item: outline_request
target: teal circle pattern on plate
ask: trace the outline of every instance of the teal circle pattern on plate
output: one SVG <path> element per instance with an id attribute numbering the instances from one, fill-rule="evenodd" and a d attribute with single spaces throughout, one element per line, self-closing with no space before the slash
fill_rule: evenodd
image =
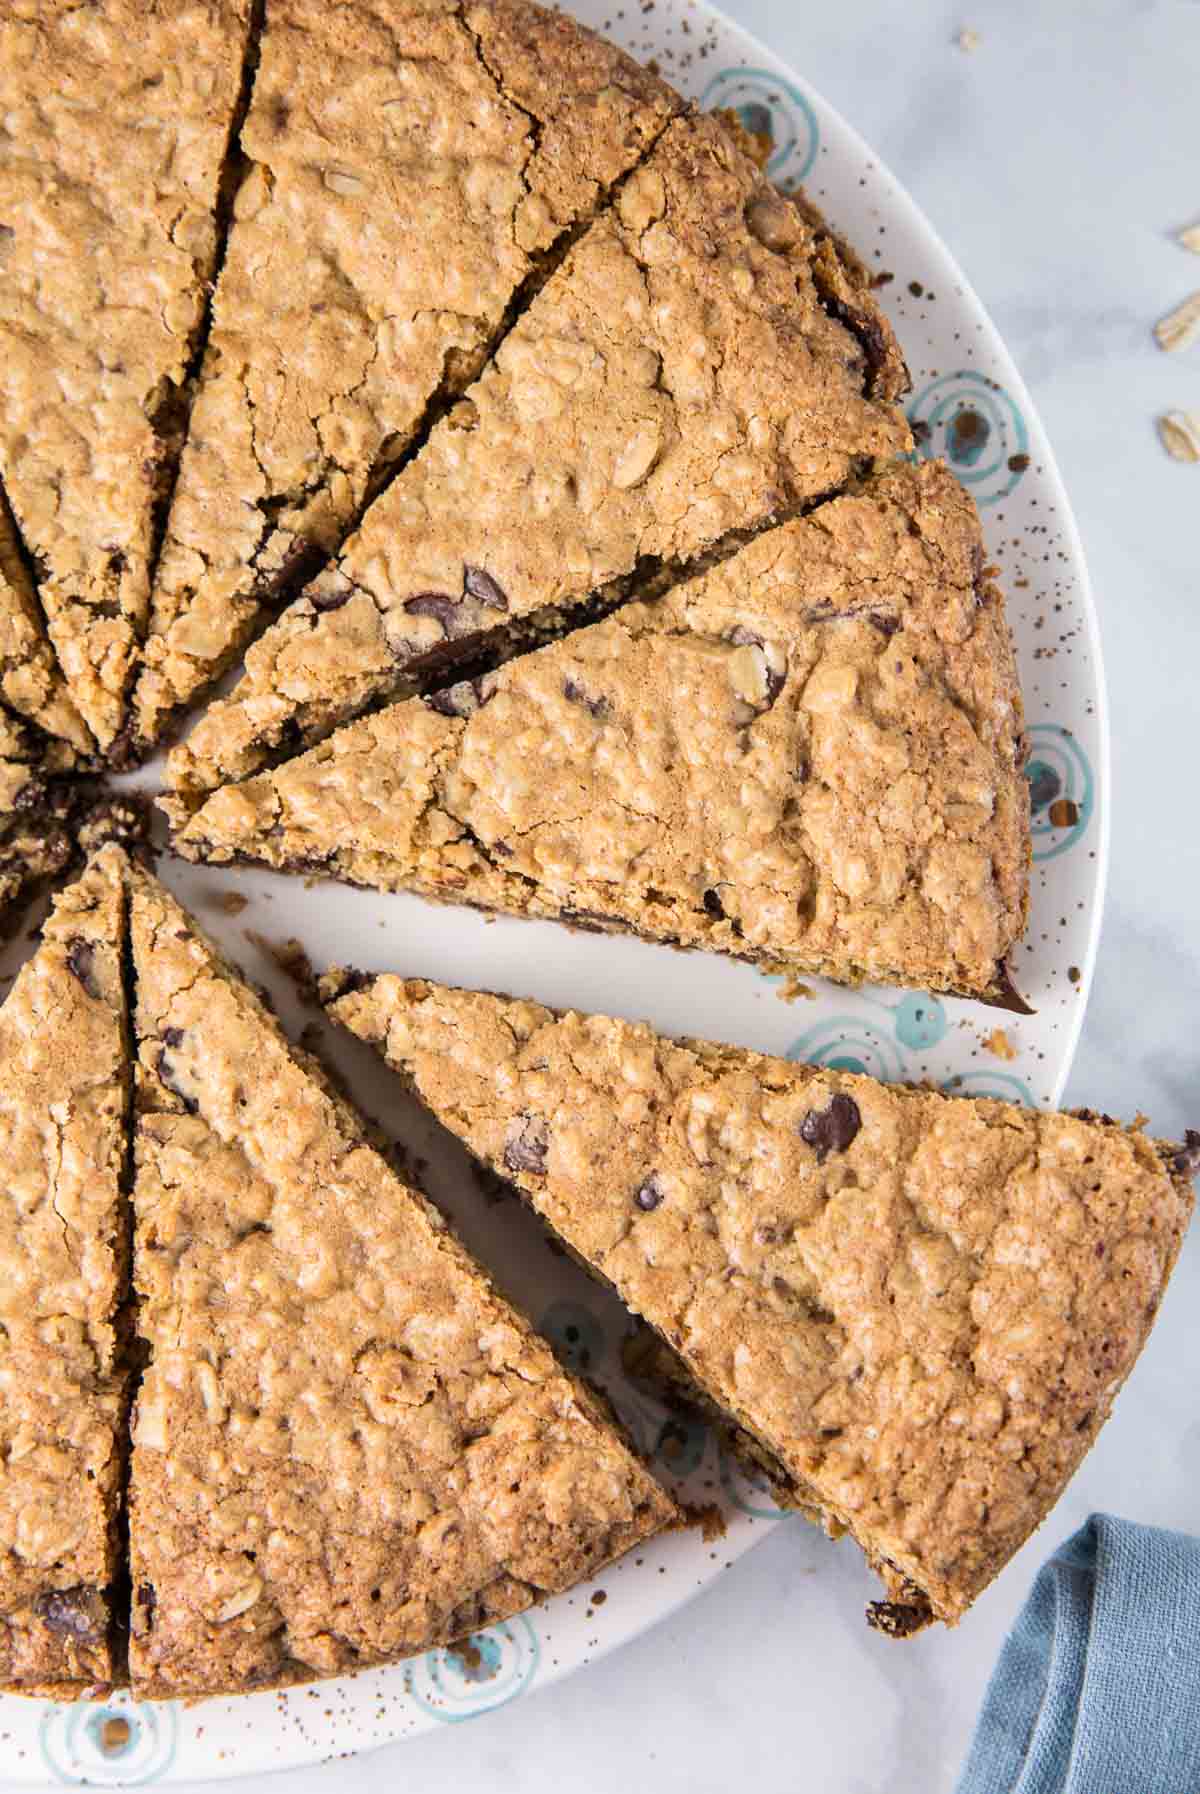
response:
<path id="1" fill-rule="evenodd" d="M 744 127 L 753 134 L 769 134 L 774 146 L 766 170 L 773 177 L 803 182 L 813 167 L 819 147 L 819 129 L 813 107 L 791 82 L 766 70 L 750 67 L 727 68 L 712 77 L 700 100 L 702 110 L 723 109 L 735 111 Z"/>
<path id="2" fill-rule="evenodd" d="M 152 1784 L 166 1774 L 174 1761 L 178 1736 L 178 1718 L 175 1703 L 142 1703 L 120 1699 L 105 1703 L 84 1701 L 50 1706 L 42 1722 L 38 1736 L 45 1765 L 58 1783 L 71 1786 L 142 1786 Z"/>
<path id="3" fill-rule="evenodd" d="M 897 1038 L 904 1047 L 917 1051 L 934 1049 L 944 1038 L 949 1025 L 944 1005 L 932 993 L 908 993 L 894 1007 L 894 1026 Z"/>
<path id="4" fill-rule="evenodd" d="M 578 1374 L 588 1374 L 595 1371 L 604 1354 L 605 1343 L 603 1330 L 593 1314 L 581 1304 L 564 1300 L 553 1303 L 545 1312 L 539 1324 L 539 1330 L 555 1349 L 557 1356 L 572 1371 Z"/>
<path id="5" fill-rule="evenodd" d="M 972 368 L 943 374 L 926 385 L 908 407 L 908 416 L 918 440 L 918 454 L 923 459 L 944 457 L 981 507 L 992 504 L 1012 493 L 1029 466 L 1029 439 L 1022 413 L 1007 392 L 997 383 Z"/>
<path id="6" fill-rule="evenodd" d="M 405 1676 L 408 1692 L 419 1707 L 443 1723 L 452 1724 L 468 1720 L 506 1704 L 524 1692 L 534 1680 L 540 1661 L 540 1646 L 536 1632 L 525 1615 L 518 1615 L 471 1636 L 461 1648 L 434 1648 L 406 1667 Z"/>
<path id="7" fill-rule="evenodd" d="M 1028 729 L 1030 753 L 1025 772 L 1030 788 L 1033 859 L 1039 863 L 1052 860 L 1073 847 L 1086 831 L 1095 808 L 1095 782 L 1088 758 L 1072 732 L 1056 724 L 1035 724 Z M 1054 819 L 1057 805 L 1068 805 L 1067 815 Z"/>
<path id="8" fill-rule="evenodd" d="M 698 1419 L 681 1415 L 668 1415 L 661 1423 L 655 1444 L 654 1457 L 667 1473 L 678 1480 L 693 1474 L 703 1460 L 709 1432 L 705 1424 Z"/>
<path id="9" fill-rule="evenodd" d="M 940 1086 L 946 1094 L 976 1098 L 990 1098 L 1034 1106 L 1034 1100 L 1028 1085 L 1016 1075 L 990 1070 L 954 1075 Z"/>
<path id="10" fill-rule="evenodd" d="M 755 1518 L 776 1519 L 785 1516 L 787 1511 L 774 1502 L 765 1474 L 757 1472 L 751 1473 L 730 1450 L 722 1450 L 720 1458 L 720 1480 L 723 1491 L 737 1509 Z"/>
<path id="11" fill-rule="evenodd" d="M 798 1038 L 787 1050 L 786 1058 L 824 1066 L 832 1070 L 867 1074 L 886 1082 L 898 1081 L 904 1074 L 903 1054 L 880 1028 L 858 1016 L 838 1015 L 816 1025 Z"/>

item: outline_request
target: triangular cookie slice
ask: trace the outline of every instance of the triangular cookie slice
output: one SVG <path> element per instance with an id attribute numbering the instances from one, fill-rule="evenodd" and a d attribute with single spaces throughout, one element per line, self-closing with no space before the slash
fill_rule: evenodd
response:
<path id="1" fill-rule="evenodd" d="M 41 603 L 75 704 L 104 750 L 110 749 L 124 721 L 126 688 L 146 618 L 156 531 L 177 451 L 182 387 L 196 342 L 215 256 L 218 183 L 246 48 L 251 0 L 214 0 L 146 6 L 142 0 L 50 0 L 4 9 L 0 27 L 0 108 L 5 120 L 5 155 L 0 166 L 0 473 L 39 582 Z"/>
<path id="2" fill-rule="evenodd" d="M 132 1427 L 130 1562 L 134 1603 L 130 1663 L 134 1691 L 149 1695 L 231 1692 L 379 1664 L 452 1640 L 573 1583 L 675 1518 L 673 1505 L 623 1445 L 592 1397 L 493 1288 L 429 1205 L 397 1176 L 314 1066 L 289 1047 L 264 1007 L 157 882 L 139 874 L 131 894 L 140 1094 L 136 1139 L 135 1259 L 138 1323 L 148 1356 Z"/>
<path id="3" fill-rule="evenodd" d="M 124 854 L 108 846 L 57 900 L 36 951 L 0 1008 L 0 1155 L 5 1171 L 0 1208 L 0 1531 L 0 1685 L 11 1691 L 68 1696 L 107 1686 L 113 1681 L 112 1600 L 118 1565 L 117 1529 L 128 1356 L 118 1314 L 127 1273 L 125 1150 L 129 1072 L 122 963 L 125 920 Z"/>
<path id="4" fill-rule="evenodd" d="M 1046 1114 L 987 1099 L 953 1098 L 695 1040 L 667 1040 L 641 1025 L 387 976 L 364 980 L 330 974 L 322 985 L 333 1016 L 375 1046 L 481 1160 L 515 1182 L 565 1242 L 662 1335 L 788 1501 L 854 1536 L 888 1586 L 872 1617 L 883 1629 L 903 1634 L 932 1617 L 955 1621 L 1049 1511 L 1096 1435 L 1148 1332 L 1190 1215 L 1200 1133 L 1181 1150 L 1087 1116 Z"/>
<path id="5" fill-rule="evenodd" d="M 212 795 L 177 836 L 183 855 L 219 862 L 243 858 L 494 909 L 622 929 L 653 939 L 736 954 L 772 970 L 1001 996 L 1004 956 L 1023 927 L 1028 887 L 1028 807 L 1019 687 L 1000 594 L 985 574 L 975 507 L 942 465 L 891 469 L 858 491 L 766 533 L 705 575 L 427 700 L 411 699 L 350 725 L 304 756 Z"/>
<path id="6" fill-rule="evenodd" d="M 323 734 L 367 706 L 472 656 L 560 626 L 564 614 L 615 595 L 662 564 L 686 561 L 733 531 L 763 525 L 783 510 L 838 487 L 870 456 L 889 456 L 909 446 L 908 426 L 894 401 L 904 382 L 903 363 L 866 279 L 804 206 L 777 193 L 717 119 L 678 119 L 534 299 L 481 377 L 367 514 L 338 559 L 248 652 L 244 675 L 227 700 L 213 705 L 169 761 L 168 780 L 186 800 Z"/>
<path id="7" fill-rule="evenodd" d="M 64 868 L 72 855 L 72 841 L 67 827 L 72 806 L 68 790 L 57 782 L 57 776 L 72 767 L 74 756 L 64 743 L 50 740 L 0 705 L 0 940 L 5 939 L 24 899 L 45 879 Z"/>
<path id="8" fill-rule="evenodd" d="M 94 741 L 67 694 L 64 681 L 45 631 L 33 581 L 25 564 L 9 505 L 0 485 L 0 698 L 9 708 L 82 753 L 94 752 Z"/>
<path id="9" fill-rule="evenodd" d="M 564 230 L 593 211 L 613 183 L 644 154 L 680 104 L 666 85 L 574 21 L 519 0 L 457 6 L 414 0 L 332 6 L 325 0 L 269 0 L 251 107 L 240 137 L 245 160 L 203 368 L 156 582 L 134 723 L 144 743 L 156 739 L 171 714 L 237 658 L 264 603 L 294 595 L 341 542 L 364 502 L 408 444 L 431 402 L 459 393 L 479 370 L 511 300 Z"/>

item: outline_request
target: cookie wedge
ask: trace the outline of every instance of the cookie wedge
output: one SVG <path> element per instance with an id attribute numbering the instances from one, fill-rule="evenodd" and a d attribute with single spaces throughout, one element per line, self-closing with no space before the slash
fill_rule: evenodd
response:
<path id="1" fill-rule="evenodd" d="M 770 970 L 1001 997 L 1005 956 L 1024 926 L 1028 895 L 1029 815 L 1020 691 L 1001 596 L 985 571 L 974 505 L 942 465 L 890 468 L 850 495 L 767 532 L 703 575 L 427 700 L 411 699 L 359 720 L 298 759 L 212 795 L 175 838 L 182 855 L 217 863 L 245 859 L 522 915 L 554 918 L 742 956 Z"/>
<path id="2" fill-rule="evenodd" d="M 139 1078 L 134 1205 L 138 1324 L 148 1358 L 131 1429 L 130 1568 L 133 1592 L 130 1681 L 143 1697 L 233 1692 L 381 1664 L 453 1640 L 570 1585 L 676 1518 L 674 1506 L 624 1446 L 591 1395 L 496 1292 L 429 1205 L 397 1176 L 314 1065 L 290 1047 L 263 1006 L 160 884 L 137 873 L 131 903 Z"/>
<path id="3" fill-rule="evenodd" d="M 7 937 L 22 906 L 44 880 L 62 870 L 71 859 L 72 845 L 68 824 L 73 806 L 69 790 L 60 779 L 74 764 L 74 756 L 64 743 L 51 741 L 0 705 L 0 941 Z"/>
<path id="4" fill-rule="evenodd" d="M 156 579 L 134 722 L 141 745 L 155 741 L 173 714 L 236 660 L 265 605 L 295 594 L 335 549 L 435 403 L 445 403 L 477 374 L 516 294 L 537 273 L 560 236 L 591 215 L 683 104 L 664 83 L 574 21 L 522 0 L 348 0 L 268 0 L 252 101 L 241 134 L 242 170 L 206 353 Z"/>
<path id="5" fill-rule="evenodd" d="M 42 0 L 4 7 L 0 25 L 0 107 L 5 123 L 0 179 L 0 474 L 39 583 L 40 600 L 74 706 L 103 750 L 110 750 L 125 721 L 127 689 L 148 611 L 151 560 L 177 451 L 183 388 L 200 327 L 217 248 L 216 216 L 219 181 L 247 50 L 252 0 Z"/>
<path id="6" fill-rule="evenodd" d="M 10 507 L 0 485 L 0 700 L 9 710 L 32 721 L 42 732 L 60 739 L 84 756 L 94 752 L 95 742 L 67 694 L 62 674 L 45 631 L 34 584 L 25 562 Z"/>
<path id="7" fill-rule="evenodd" d="M 667 1040 L 644 1026 L 409 979 L 329 974 L 321 984 L 331 1015 L 372 1045 L 481 1161 L 514 1182 L 565 1243 L 664 1338 L 786 1502 L 855 1538 L 887 1586 L 870 1615 L 879 1628 L 902 1636 L 934 1618 L 955 1623 L 1048 1512 L 1096 1436 L 1149 1331 L 1192 1209 L 1200 1133 L 1180 1149 L 1088 1115 L 1046 1114 L 990 1100 L 955 1098 L 695 1040 Z"/>
<path id="8" fill-rule="evenodd" d="M 376 502 L 334 562 L 248 651 L 244 673 L 229 697 L 212 705 L 169 758 L 167 780 L 191 808 L 204 792 L 320 737 L 369 705 L 414 689 L 436 671 L 559 627 L 563 618 L 624 594 L 629 585 L 840 486 L 871 457 L 891 457 L 911 446 L 907 423 L 895 401 L 907 381 L 898 349 L 864 274 L 804 203 L 779 195 L 715 116 L 678 118 L 533 299 L 480 377 Z"/>
<path id="9" fill-rule="evenodd" d="M 6 1172 L 0 1210 L 0 1459 L 0 1683 L 7 1691 L 69 1698 L 108 1687 L 114 1679 L 114 1585 L 118 1568 L 118 1513 L 129 1356 L 119 1316 L 128 1264 L 125 1152 L 130 1075 L 122 955 L 126 909 L 124 853 L 110 845 L 93 858 L 78 881 L 59 896 L 43 930 L 42 942 L 0 1008 L 0 1155 Z"/>

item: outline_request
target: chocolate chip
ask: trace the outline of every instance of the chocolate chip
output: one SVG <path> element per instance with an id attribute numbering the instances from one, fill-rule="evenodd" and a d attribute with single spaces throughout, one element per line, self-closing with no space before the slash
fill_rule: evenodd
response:
<path id="1" fill-rule="evenodd" d="M 431 694 L 424 699 L 427 707 L 442 715 L 466 719 L 487 704 L 496 693 L 496 681 L 489 674 L 472 679 L 459 681 L 453 685 Z"/>
<path id="2" fill-rule="evenodd" d="M 291 110 L 289 102 L 281 92 L 273 95 L 269 103 L 269 109 L 272 126 L 276 135 L 281 135 L 285 130 L 290 118 Z"/>
<path id="3" fill-rule="evenodd" d="M 886 365 L 888 360 L 887 341 L 881 324 L 877 319 L 849 305 L 831 291 L 824 291 L 819 295 L 826 312 L 841 323 L 856 339 L 864 354 L 869 372 L 866 388 L 867 395 L 871 396 L 874 390 L 876 377 Z"/>
<path id="4" fill-rule="evenodd" d="M 641 1210 L 649 1212 L 658 1208 L 662 1202 L 666 1193 L 658 1174 L 654 1172 L 645 1179 L 634 1194 L 634 1202 Z"/>
<path id="5" fill-rule="evenodd" d="M 144 1611 L 147 1624 L 152 1624 L 156 1607 L 156 1591 L 152 1584 L 144 1582 L 138 1585 L 136 1596 L 137 1603 Z"/>
<path id="6" fill-rule="evenodd" d="M 460 613 L 460 599 L 450 595 L 432 592 L 418 594 L 404 603 L 404 610 L 411 615 L 432 617 L 442 625 L 445 634 L 450 637 L 462 632 Z"/>
<path id="7" fill-rule="evenodd" d="M 719 892 L 716 888 L 709 888 L 703 892 L 703 905 L 705 912 L 715 919 L 724 919 L 726 914 L 722 904 Z"/>
<path id="8" fill-rule="evenodd" d="M 313 609 L 320 613 L 325 614 L 337 611 L 348 602 L 350 595 L 350 588 L 340 589 L 329 587 L 323 588 L 317 585 L 311 593 L 310 599 Z"/>
<path id="9" fill-rule="evenodd" d="M 81 937 L 75 937 L 71 940 L 66 957 L 66 963 L 69 970 L 79 982 L 89 997 L 96 999 L 101 995 L 93 975 L 94 963 L 94 948 L 92 944 Z"/>
<path id="10" fill-rule="evenodd" d="M 35 1614 L 44 1620 L 50 1631 L 83 1642 L 93 1642 L 101 1637 L 103 1624 L 99 1608 L 99 1591 L 85 1585 L 77 1585 L 69 1589 L 46 1591 L 36 1597 L 32 1604 Z"/>
<path id="11" fill-rule="evenodd" d="M 509 609 L 508 599 L 499 583 L 481 567 L 465 564 L 464 569 L 464 592 L 487 607 L 505 611 Z"/>
<path id="12" fill-rule="evenodd" d="M 592 697 L 571 678 L 567 678 L 563 685 L 563 693 L 568 702 L 575 704 L 587 710 L 597 721 L 605 718 L 609 713 L 610 707 L 608 699 L 604 696 Z"/>
<path id="13" fill-rule="evenodd" d="M 198 1104 L 196 1100 L 181 1089 L 174 1080 L 174 1068 L 164 1048 L 159 1054 L 156 1068 L 160 1080 L 165 1087 L 180 1098 L 187 1112 L 194 1114 L 198 1112 Z M 162 1037 L 167 1047 L 177 1047 L 182 1044 L 184 1037 L 183 1030 L 170 1026 L 163 1033 Z"/>
<path id="14" fill-rule="evenodd" d="M 815 1150 L 818 1164 L 822 1163 L 831 1151 L 845 1151 L 859 1132 L 861 1125 L 861 1116 L 857 1105 L 852 1098 L 840 1093 L 834 1095 L 825 1109 L 808 1111 L 800 1124 L 799 1132 L 802 1139 Z"/>
<path id="15" fill-rule="evenodd" d="M 545 1161 L 549 1140 L 547 1124 L 541 1118 L 527 1115 L 514 1124 L 510 1129 L 504 1150 L 504 1163 L 508 1169 L 517 1172 L 523 1171 L 532 1175 L 545 1175 L 546 1169 Z"/>
<path id="16" fill-rule="evenodd" d="M 1195 1177 L 1200 1170 L 1200 1131 L 1190 1129 L 1186 1130 L 1183 1144 L 1172 1160 L 1173 1169 L 1181 1176 Z"/>
<path id="17" fill-rule="evenodd" d="M 900 626 L 899 619 L 877 611 L 867 612 L 867 619 L 886 639 L 890 639 L 898 630 Z"/>

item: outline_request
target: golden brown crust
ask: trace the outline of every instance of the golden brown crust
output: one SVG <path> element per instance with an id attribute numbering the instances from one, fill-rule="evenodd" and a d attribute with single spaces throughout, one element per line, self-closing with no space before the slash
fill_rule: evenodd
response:
<path id="1" fill-rule="evenodd" d="M 747 957 L 773 969 L 985 993 L 1026 921 L 1030 832 L 1020 693 L 1002 602 L 996 587 L 978 577 L 983 549 L 973 504 L 943 466 L 897 467 L 801 519 L 767 532 L 708 573 L 429 701 L 411 700 L 369 717 L 280 769 L 214 793 L 176 837 L 183 855 L 218 862 L 243 857 L 522 914 L 575 919 Z"/>
<path id="2" fill-rule="evenodd" d="M 155 586 L 145 666 L 136 693 L 136 725 L 143 744 L 157 739 L 171 714 L 236 659 L 265 604 L 293 594 L 340 543 L 388 468 L 408 446 L 431 405 L 460 390 L 477 373 L 516 293 L 560 234 L 593 212 L 614 182 L 644 153 L 680 103 L 669 88 L 574 22 L 515 1 L 467 8 L 405 0 L 271 0 L 241 145 L 243 165 L 206 354 Z"/>
<path id="3" fill-rule="evenodd" d="M 141 1093 L 134 1206 L 138 1326 L 151 1354 L 135 1407 L 129 1559 L 134 1598 L 130 1672 L 138 1694 L 236 1692 L 390 1661 L 453 1639 L 576 1581 L 676 1517 L 672 1505 L 615 1436 L 592 1399 L 491 1286 L 432 1210 L 374 1152 L 349 1106 L 300 1064 L 257 999 L 216 956 L 161 885 L 137 875 L 132 917 Z"/>
<path id="4" fill-rule="evenodd" d="M 215 254 L 217 183 L 237 94 L 250 0 L 10 0 L 0 16 L 0 104 L 9 152 L 0 165 L 0 412 L 0 472 L 27 548 L 39 570 L 41 604 L 75 705 L 104 749 L 123 725 L 126 689 L 146 619 L 156 514 L 175 448 L 176 406 L 198 329 Z"/>
<path id="5" fill-rule="evenodd" d="M 279 745 L 314 740 L 373 702 L 411 688 L 414 670 L 476 651 L 522 618 L 560 616 L 654 564 L 685 564 L 734 530 L 765 525 L 782 511 L 841 487 L 866 459 L 903 452 L 911 438 L 888 381 L 875 397 L 872 342 L 892 338 L 868 293 L 859 295 L 871 342 L 827 305 L 818 276 L 833 251 L 796 206 L 776 192 L 712 116 L 677 119 L 517 321 L 480 378 L 366 515 L 338 558 L 250 649 L 240 684 L 206 713 L 168 762 L 168 782 L 193 806 L 205 789 L 255 770 Z"/>
<path id="6" fill-rule="evenodd" d="M 0 1214 L 0 1450 L 5 1468 L 0 1490 L 0 1685 L 30 1694 L 58 1685 L 77 1693 L 112 1680 L 109 1595 L 117 1569 L 116 1525 L 127 1371 L 116 1321 L 127 1269 L 122 1190 L 128 1083 L 121 950 L 125 922 L 124 857 L 109 847 L 59 899 L 44 928 L 42 946 L 21 972 L 0 1013 L 0 1151 L 6 1175 Z"/>
<path id="7" fill-rule="evenodd" d="M 668 1041 L 643 1026 L 387 976 L 347 981 L 332 973 L 323 986 L 333 1016 L 376 1046 L 475 1155 L 515 1182 L 558 1233 L 672 1343 L 701 1387 L 782 1465 L 798 1501 L 852 1532 L 886 1580 L 894 1610 L 878 1617 L 894 1630 L 911 1630 L 922 1610 L 954 1622 L 1047 1513 L 1093 1440 L 1148 1333 L 1192 1209 L 1191 1154 L 1105 1122 L 905 1088 L 698 1041 Z"/>

